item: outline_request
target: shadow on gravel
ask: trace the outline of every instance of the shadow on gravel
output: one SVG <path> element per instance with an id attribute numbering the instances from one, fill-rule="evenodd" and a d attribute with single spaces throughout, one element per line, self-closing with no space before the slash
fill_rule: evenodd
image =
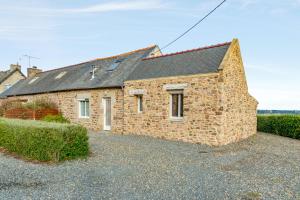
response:
<path id="1" fill-rule="evenodd" d="M 0 190 L 5 190 L 13 188 L 19 188 L 23 189 L 30 188 L 36 188 L 41 187 L 47 184 L 40 182 L 27 182 L 29 183 L 21 182 L 9 182 L 7 183 L 0 183 Z"/>

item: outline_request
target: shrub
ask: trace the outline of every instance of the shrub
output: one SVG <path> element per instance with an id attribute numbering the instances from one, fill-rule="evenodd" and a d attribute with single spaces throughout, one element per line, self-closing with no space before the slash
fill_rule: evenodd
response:
<path id="1" fill-rule="evenodd" d="M 25 104 L 24 103 L 24 108 L 35 110 L 42 109 L 57 109 L 57 105 L 55 103 L 43 98 L 39 99 L 34 100 L 36 101 L 29 102 Z"/>
<path id="2" fill-rule="evenodd" d="M 48 115 L 43 118 L 42 121 L 50 122 L 63 123 L 70 123 L 70 121 L 64 117 L 62 116 L 64 115 L 60 114 L 58 115 Z"/>
<path id="3" fill-rule="evenodd" d="M 22 102 L 18 101 L 7 100 L 3 100 L 2 104 L 1 102 L 0 111 L 0 116 L 4 116 L 5 112 L 8 110 L 9 110 L 17 108 L 21 108 L 22 106 Z"/>
<path id="4" fill-rule="evenodd" d="M 49 109 L 53 109 L 57 110 L 58 108 L 56 104 L 48 99 L 40 98 L 40 99 L 33 100 L 35 101 L 25 103 L 19 100 L 3 100 L 0 107 L 0 116 L 4 116 L 5 112 L 13 109 L 27 109 L 32 110 Z"/>
<path id="5" fill-rule="evenodd" d="M 43 161 L 52 161 L 56 162 L 81 157 L 86 157 L 89 151 L 87 130 L 81 126 L 77 125 L 53 123 L 38 121 L 0 118 L 0 146 L 11 152 L 13 152 L 27 159 Z"/>
<path id="6" fill-rule="evenodd" d="M 260 131 L 268 133 L 272 133 L 274 134 L 292 138 L 296 139 L 300 139 L 300 116 L 294 115 L 258 115 L 257 120 L 257 127 L 258 131 Z"/>

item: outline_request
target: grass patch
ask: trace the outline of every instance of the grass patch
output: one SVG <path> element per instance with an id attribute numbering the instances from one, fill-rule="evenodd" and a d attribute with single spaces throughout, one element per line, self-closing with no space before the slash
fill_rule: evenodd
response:
<path id="1" fill-rule="evenodd" d="M 261 194 L 257 192 L 247 192 L 247 193 L 243 195 L 241 199 L 244 200 L 261 200 L 262 198 Z"/>
<path id="2" fill-rule="evenodd" d="M 15 153 L 27 159 L 42 161 L 52 161 L 57 162 L 81 157 L 82 158 L 87 157 L 89 151 L 87 131 L 84 127 L 77 125 L 71 124 L 51 123 L 39 121 L 11 119 L 0 118 L 0 146 L 10 152 Z"/>
<path id="3" fill-rule="evenodd" d="M 292 138 L 296 139 L 300 139 L 300 116 L 298 115 L 258 115 L 257 118 L 257 127 L 258 131 L 275 134 L 278 135 Z"/>

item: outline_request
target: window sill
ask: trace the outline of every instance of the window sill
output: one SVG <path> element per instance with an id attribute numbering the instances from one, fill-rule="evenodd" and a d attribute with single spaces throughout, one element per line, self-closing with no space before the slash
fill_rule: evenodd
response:
<path id="1" fill-rule="evenodd" d="M 89 119 L 91 117 L 87 117 L 79 116 L 79 119 Z"/>
<path id="2" fill-rule="evenodd" d="M 175 122 L 181 122 L 185 119 L 182 117 L 172 117 L 171 116 L 170 121 Z"/>

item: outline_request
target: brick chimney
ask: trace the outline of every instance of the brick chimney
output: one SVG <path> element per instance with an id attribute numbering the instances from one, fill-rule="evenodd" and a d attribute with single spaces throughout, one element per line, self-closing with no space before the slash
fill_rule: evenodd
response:
<path id="1" fill-rule="evenodd" d="M 16 64 L 11 64 L 10 67 L 10 71 L 14 71 L 15 69 L 19 69 L 17 70 L 21 71 L 21 67 L 18 63 Z"/>
<path id="2" fill-rule="evenodd" d="M 38 67 L 34 66 L 31 68 L 27 68 L 27 77 L 29 78 L 33 77 L 37 74 L 41 72 L 42 72 L 42 70 L 37 68 Z"/>

